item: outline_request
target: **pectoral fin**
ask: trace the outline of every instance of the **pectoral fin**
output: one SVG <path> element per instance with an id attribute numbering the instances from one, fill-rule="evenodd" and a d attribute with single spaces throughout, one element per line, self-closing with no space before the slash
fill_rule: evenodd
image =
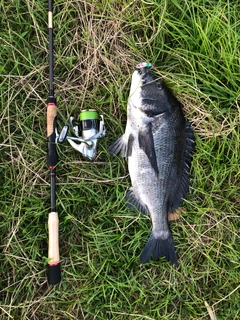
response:
<path id="1" fill-rule="evenodd" d="M 116 154 L 116 155 L 120 152 L 121 157 L 126 157 L 130 156 L 132 152 L 132 148 L 134 140 L 134 138 L 132 134 L 131 133 L 127 139 L 125 134 L 118 139 L 108 148 L 108 152 L 111 154 Z"/>
<path id="2" fill-rule="evenodd" d="M 156 156 L 154 145 L 154 141 L 152 131 L 152 125 L 150 121 L 148 124 L 148 125 L 140 130 L 139 131 L 138 137 L 139 147 L 144 151 L 148 158 L 152 167 L 157 175 L 159 174 L 159 173 Z"/>

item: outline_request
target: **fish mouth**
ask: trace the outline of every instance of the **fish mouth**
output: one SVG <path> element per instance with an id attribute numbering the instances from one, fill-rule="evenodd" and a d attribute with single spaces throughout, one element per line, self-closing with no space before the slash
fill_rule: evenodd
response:
<path id="1" fill-rule="evenodd" d="M 141 81 L 141 85 L 144 86 L 148 85 L 156 81 L 157 80 L 151 71 L 149 67 L 144 67 L 142 68 L 137 68 L 136 71 L 135 71 L 138 76 L 139 78 L 140 76 Z"/>
<path id="2" fill-rule="evenodd" d="M 132 75 L 132 80 L 130 90 L 130 97 L 143 87 L 154 80 L 152 73 L 151 74 L 150 70 L 152 67 L 153 66 L 149 63 L 143 63 L 145 62 L 138 64 L 135 69 L 135 70 Z"/>
<path id="3" fill-rule="evenodd" d="M 149 68 L 147 67 L 143 67 L 145 68 L 140 68 L 136 69 L 139 75 L 143 78 L 144 78 L 148 75 L 149 71 Z"/>
<path id="4" fill-rule="evenodd" d="M 143 78 L 148 75 L 149 71 L 152 67 L 152 65 L 148 62 L 143 62 L 139 63 L 136 67 L 136 69 L 139 75 Z"/>

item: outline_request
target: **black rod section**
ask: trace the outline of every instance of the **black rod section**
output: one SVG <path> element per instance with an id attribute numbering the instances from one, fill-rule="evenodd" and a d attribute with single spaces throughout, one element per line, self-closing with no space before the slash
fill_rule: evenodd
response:
<path id="1" fill-rule="evenodd" d="M 56 170 L 55 168 L 51 168 L 50 170 L 51 180 L 51 185 L 50 183 L 51 187 L 51 212 L 56 212 Z"/>
<path id="2" fill-rule="evenodd" d="M 53 43 L 53 0 L 49 0 L 48 7 L 48 21 L 49 39 L 49 97 L 54 97 L 54 70 L 53 72 L 54 64 Z"/>

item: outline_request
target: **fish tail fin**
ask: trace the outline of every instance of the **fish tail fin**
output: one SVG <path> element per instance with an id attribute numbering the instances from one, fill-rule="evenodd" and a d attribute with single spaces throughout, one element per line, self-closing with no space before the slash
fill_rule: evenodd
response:
<path id="1" fill-rule="evenodd" d="M 172 234 L 170 233 L 169 232 L 169 237 L 165 239 L 159 238 L 155 238 L 152 232 L 150 236 L 150 237 L 141 254 L 140 259 L 140 263 L 144 263 L 148 262 L 151 258 L 155 260 L 156 260 L 161 257 L 165 257 L 165 260 L 169 262 L 174 266 L 176 267 L 178 266 L 178 262 L 177 257 L 174 246 Z"/>

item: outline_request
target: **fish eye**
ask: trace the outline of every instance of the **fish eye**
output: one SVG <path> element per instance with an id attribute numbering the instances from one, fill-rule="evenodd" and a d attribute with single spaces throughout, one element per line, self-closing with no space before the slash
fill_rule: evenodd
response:
<path id="1" fill-rule="evenodd" d="M 162 87 L 161 83 L 157 83 L 157 88 L 160 90 L 162 90 Z"/>

